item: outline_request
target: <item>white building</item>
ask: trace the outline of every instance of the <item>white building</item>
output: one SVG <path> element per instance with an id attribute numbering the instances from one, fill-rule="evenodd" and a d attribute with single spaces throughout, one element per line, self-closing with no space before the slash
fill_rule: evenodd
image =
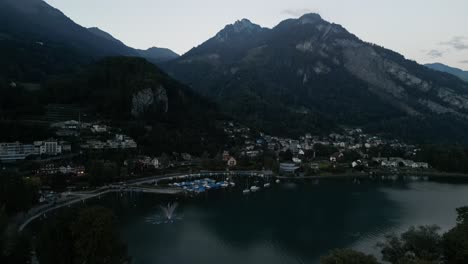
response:
<path id="1" fill-rule="evenodd" d="M 13 162 L 19 160 L 23 160 L 27 157 L 31 155 L 35 155 L 36 154 L 36 150 L 34 145 L 28 144 L 22 144 L 18 142 L 15 142 L 11 143 L 0 143 L 0 161 L 5 162 Z"/>
<path id="2" fill-rule="evenodd" d="M 99 125 L 95 124 L 96 125 L 92 125 L 91 130 L 94 133 L 103 133 L 107 132 L 107 126 L 103 125 Z"/>
<path id="3" fill-rule="evenodd" d="M 80 148 L 87 149 L 132 149 L 137 148 L 137 143 L 132 139 L 124 135 L 116 135 L 114 139 L 108 140 L 105 142 L 98 140 L 87 140 L 86 144 L 82 144 Z"/>
<path id="4" fill-rule="evenodd" d="M 292 160 L 295 164 L 299 164 L 302 163 L 302 160 L 296 157 L 293 157 Z"/>
<path id="5" fill-rule="evenodd" d="M 148 167 L 153 167 L 157 169 L 159 168 L 161 164 L 158 158 L 153 158 L 146 156 L 141 158 L 140 158 L 139 162 L 145 166 Z"/>
<path id="6" fill-rule="evenodd" d="M 382 160 L 381 162 L 381 166 L 386 167 L 395 167 L 395 168 L 399 166 L 398 161 L 394 160 Z"/>
<path id="7" fill-rule="evenodd" d="M 55 140 L 51 139 L 52 140 L 40 141 L 36 141 L 32 144 L 23 144 L 19 142 L 7 143 L 0 143 L 0 161 L 6 162 L 10 162 L 19 160 L 23 160 L 27 157 L 33 155 L 57 155 L 62 153 L 62 145 Z"/>
<path id="8" fill-rule="evenodd" d="M 297 170 L 300 169 L 298 168 L 300 167 L 293 163 L 280 163 L 280 172 L 287 173 L 293 173 Z"/>
<path id="9" fill-rule="evenodd" d="M 188 161 L 192 160 L 192 156 L 188 153 L 182 153 L 181 155 L 182 159 L 186 160 L 184 161 Z"/>
<path id="10" fill-rule="evenodd" d="M 34 144 L 37 154 L 42 155 L 57 155 L 62 153 L 62 148 L 60 144 L 55 140 L 48 140 L 44 141 L 35 141 Z"/>

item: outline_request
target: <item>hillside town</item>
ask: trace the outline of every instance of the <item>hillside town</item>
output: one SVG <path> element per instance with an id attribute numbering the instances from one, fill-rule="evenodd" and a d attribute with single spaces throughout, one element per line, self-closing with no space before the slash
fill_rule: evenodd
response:
<path id="1" fill-rule="evenodd" d="M 294 173 L 300 169 L 312 170 L 317 174 L 321 168 L 329 169 L 340 168 L 362 169 L 370 167 L 393 168 L 429 169 L 429 164 L 425 162 L 418 162 L 410 159 L 416 157 L 419 150 L 416 146 L 407 144 L 395 139 L 391 140 L 364 133 L 361 128 L 346 128 L 340 133 L 332 133 L 326 136 L 317 136 L 309 133 L 297 139 L 276 137 L 262 133 L 256 133 L 247 127 L 231 122 L 226 122 L 224 130 L 232 142 L 236 142 L 235 148 L 240 148 L 239 154 L 241 157 L 256 158 L 267 152 L 274 153 L 279 164 L 279 173 Z M 385 156 L 384 149 L 388 152 L 392 151 L 401 153 L 401 156 Z"/>
<path id="2" fill-rule="evenodd" d="M 361 128 L 345 128 L 340 132 L 319 136 L 308 133 L 296 139 L 268 135 L 232 121 L 226 121 L 222 123 L 227 143 L 219 148 L 218 154 L 207 153 L 202 156 L 196 156 L 189 153 L 164 153 L 157 155 L 142 152 L 136 141 L 118 129 L 100 122 L 90 123 L 71 120 L 53 123 L 50 127 L 55 132 L 55 138 L 31 142 L 0 142 L 0 160 L 2 168 L 15 168 L 25 175 L 32 175 L 41 179 L 43 190 L 100 184 L 105 182 L 179 171 L 216 170 L 270 170 L 279 175 L 300 176 L 312 176 L 360 172 L 371 173 L 377 171 L 416 170 L 429 170 L 431 165 L 416 159 L 419 150 L 417 146 L 407 144 L 395 139 L 391 140 L 366 133 Z"/>

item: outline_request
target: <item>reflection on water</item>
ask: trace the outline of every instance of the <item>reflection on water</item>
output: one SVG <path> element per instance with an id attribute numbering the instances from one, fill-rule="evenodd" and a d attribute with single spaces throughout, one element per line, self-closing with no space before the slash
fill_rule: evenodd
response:
<path id="1" fill-rule="evenodd" d="M 319 257 L 334 248 L 351 247 L 370 253 L 378 253 L 375 244 L 387 233 L 405 231 L 410 225 L 437 224 L 444 230 L 454 226 L 456 215 L 455 208 L 468 204 L 468 184 L 448 184 L 432 182 L 388 183 L 364 182 L 357 184 L 341 181 L 322 181 L 318 184 L 299 184 L 283 183 L 250 195 L 242 195 L 242 189 L 226 190 L 207 193 L 193 199 L 179 199 L 175 215 L 184 215 L 183 219 L 168 225 L 153 225 L 147 216 L 161 213 L 159 205 L 174 201 L 170 198 L 145 194 L 130 194 L 123 197 L 111 195 L 97 202 L 110 206 L 118 212 L 123 236 L 129 247 L 129 252 L 135 264 L 172 263 L 318 263 Z"/>
<path id="2" fill-rule="evenodd" d="M 375 247 L 376 241 L 382 238 L 382 233 L 402 233 L 412 226 L 429 225 L 437 224 L 444 232 L 453 227 L 456 222 L 456 215 L 455 208 L 468 205 L 468 185 L 462 184 L 449 184 L 429 182 L 413 182 L 408 184 L 402 188 L 380 188 L 390 202 L 398 205 L 401 213 L 393 216 L 389 216 L 390 220 L 393 224 L 377 229 L 360 239 L 353 242 L 350 246 L 356 249 L 380 255 L 378 251 Z"/>

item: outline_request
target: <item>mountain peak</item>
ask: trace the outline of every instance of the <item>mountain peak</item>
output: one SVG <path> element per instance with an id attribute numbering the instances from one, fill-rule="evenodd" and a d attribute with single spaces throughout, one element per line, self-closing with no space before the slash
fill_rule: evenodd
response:
<path id="1" fill-rule="evenodd" d="M 169 61 L 175 59 L 179 57 L 179 55 L 171 50 L 166 48 L 155 47 L 151 47 L 146 50 L 137 50 L 137 51 L 140 55 L 141 56 L 154 63 L 159 63 Z"/>
<path id="2" fill-rule="evenodd" d="M 316 13 L 307 13 L 309 14 L 305 14 L 298 19 L 302 24 L 314 24 L 318 22 L 322 22 L 324 21 L 320 15 Z"/>
<path id="3" fill-rule="evenodd" d="M 221 42 L 225 42 L 226 41 L 232 37 L 235 37 L 240 36 L 246 34 L 251 34 L 260 32 L 265 28 L 263 28 L 259 25 L 253 23 L 249 20 L 244 18 L 245 19 L 238 20 L 234 23 L 228 25 L 215 36 L 216 39 Z"/>
<path id="4" fill-rule="evenodd" d="M 259 25 L 254 24 L 249 20 L 244 18 L 244 19 L 236 21 L 233 25 L 234 30 L 237 32 L 248 31 L 252 31 L 261 28 Z"/>
<path id="5" fill-rule="evenodd" d="M 251 33 L 262 29 L 261 26 L 258 25 L 253 23 L 248 19 L 244 18 L 245 19 L 238 20 L 233 24 L 226 26 L 226 28 L 224 29 L 231 28 L 232 28 L 234 32 L 238 33 L 245 32 Z"/>

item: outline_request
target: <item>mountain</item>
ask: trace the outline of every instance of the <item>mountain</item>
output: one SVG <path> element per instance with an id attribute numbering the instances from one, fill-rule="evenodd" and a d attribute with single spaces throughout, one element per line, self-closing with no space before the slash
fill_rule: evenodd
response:
<path id="1" fill-rule="evenodd" d="M 97 27 L 89 27 L 91 28 L 87 28 L 89 32 L 93 33 L 95 35 L 100 37 L 122 45 L 126 45 L 124 43 L 114 37 L 110 34 L 108 32 L 104 31 Z"/>
<path id="2" fill-rule="evenodd" d="M 137 52 L 121 43 L 93 33 L 74 22 L 60 11 L 41 0 L 0 0 L 0 55 L 2 59 L 0 63 L 0 79 L 28 82 L 39 82 L 45 79 L 49 74 L 62 74 L 74 71 L 94 60 L 107 56 L 138 56 Z"/>
<path id="3" fill-rule="evenodd" d="M 226 64 L 231 63 L 243 56 L 245 52 L 260 45 L 264 38 L 270 31 L 269 29 L 263 28 L 258 25 L 254 24 L 248 19 L 244 19 L 227 26 L 215 36 L 199 46 L 184 54 L 183 58 L 191 58 L 197 60 L 210 60 L 213 62 L 221 62 Z"/>
<path id="4" fill-rule="evenodd" d="M 8 124 L 15 126 L 22 124 L 21 120 L 45 120 L 47 106 L 55 103 L 87 113 L 87 117 L 99 121 L 106 120 L 136 139 L 143 151 L 152 154 L 164 152 L 187 152 L 200 155 L 203 150 L 214 152 L 222 142 L 222 135 L 217 126 L 217 119 L 221 117 L 216 106 L 212 103 L 170 77 L 153 64 L 140 57 L 139 52 L 127 46 L 104 31 L 97 28 L 85 28 L 75 23 L 61 12 L 41 0 L 0 0 L 0 82 L 0 120 L 7 122 L 1 124 L 3 128 L 8 128 L 3 135 L 9 131 Z M 34 124 L 32 129 L 27 129 L 26 134 L 39 134 L 39 128 Z M 152 58 L 157 57 L 157 50 L 150 50 Z M 161 50 L 160 54 L 169 54 L 168 50 Z"/>
<path id="5" fill-rule="evenodd" d="M 169 49 L 165 48 L 152 47 L 146 50 L 134 49 L 139 56 L 144 58 L 155 64 L 172 60 L 178 58 L 179 56 L 178 54 Z M 124 45 L 121 41 L 115 38 L 110 34 L 96 27 L 92 27 L 87 29 L 94 34 L 101 37 L 112 41 Z"/>
<path id="6" fill-rule="evenodd" d="M 468 71 L 464 71 L 460 69 L 448 66 L 441 63 L 433 63 L 431 64 L 425 64 L 425 66 L 426 66 L 434 70 L 435 70 L 448 73 L 458 77 L 463 80 L 468 82 Z"/>
<path id="7" fill-rule="evenodd" d="M 197 112 L 195 108 L 214 110 L 216 107 L 186 87 L 171 78 L 157 67 L 143 58 L 129 57 L 108 57 L 90 65 L 81 71 L 72 75 L 56 76 L 48 81 L 46 86 L 47 94 L 52 103 L 63 104 L 74 103 L 93 109 L 93 113 L 104 118 L 118 121 L 127 120 L 164 120 L 192 118 Z"/>
<path id="8" fill-rule="evenodd" d="M 278 134 L 299 135 L 307 131 L 326 132 L 332 128 L 344 125 L 362 126 L 372 132 L 385 132 L 411 140 L 428 141 L 435 140 L 468 141 L 462 127 L 468 127 L 468 84 L 453 76 L 436 72 L 405 58 L 400 54 L 376 45 L 364 42 L 341 26 L 324 20 L 318 14 L 308 14 L 296 19 L 285 20 L 272 29 L 263 28 L 245 19 L 227 26 L 212 38 L 175 60 L 161 65 L 172 76 L 188 85 L 194 90 L 219 102 L 225 112 L 265 131 Z"/>
<path id="9" fill-rule="evenodd" d="M 119 55 L 137 55 L 134 50 L 122 44 L 96 35 L 92 33 L 87 29 L 77 24 L 67 17 L 60 11 L 54 8 L 41 0 L 2 0 L 0 4 L 0 32 L 15 38 L 23 38 L 34 39 L 39 42 L 46 44 L 50 42 L 55 43 L 65 43 L 71 47 L 94 56 Z"/>
<path id="10" fill-rule="evenodd" d="M 176 59 L 181 56 L 169 49 L 165 48 L 163 48 L 153 47 L 146 50 L 137 50 L 140 56 L 145 58 L 150 61 L 156 64 L 163 62 L 165 62 Z"/>
<path id="11" fill-rule="evenodd" d="M 152 62 L 157 63 L 170 60 L 179 56 L 168 49 L 154 48 L 145 51 L 137 50 L 127 46 L 110 34 L 96 27 L 85 28 L 77 24 L 58 10 L 41 0 L 1 0 L 0 5 L 0 55 L 2 59 L 0 63 L 0 78 L 32 82 L 39 82 L 51 74 L 60 74 L 72 72 L 94 61 L 107 56 L 138 56 L 146 58 Z"/>
<path id="12" fill-rule="evenodd" d="M 27 90 L 20 97 L 24 101 L 30 97 L 43 98 L 40 105 L 44 107 L 51 104 L 57 105 L 70 105 L 80 108 L 90 118 L 99 121 L 106 120 L 135 138 L 140 143 L 143 150 L 149 153 L 158 153 L 187 152 L 200 155 L 205 150 L 210 151 L 218 148 L 219 140 L 223 140 L 222 132 L 218 129 L 217 120 L 222 118 L 215 104 L 196 94 L 187 87 L 172 79 L 153 64 L 142 58 L 126 57 L 109 57 L 85 67 L 77 73 L 58 76 L 49 79 L 41 91 L 29 94 L 36 96 L 27 96 Z"/>
<path id="13" fill-rule="evenodd" d="M 139 56 L 144 58 L 151 62 L 156 64 L 172 60 L 178 58 L 179 56 L 178 54 L 169 49 L 165 48 L 152 47 L 146 50 L 135 49 L 135 51 Z M 119 40 L 114 37 L 110 34 L 96 27 L 92 27 L 87 29 L 92 33 L 98 36 L 122 45 L 126 45 Z"/>

